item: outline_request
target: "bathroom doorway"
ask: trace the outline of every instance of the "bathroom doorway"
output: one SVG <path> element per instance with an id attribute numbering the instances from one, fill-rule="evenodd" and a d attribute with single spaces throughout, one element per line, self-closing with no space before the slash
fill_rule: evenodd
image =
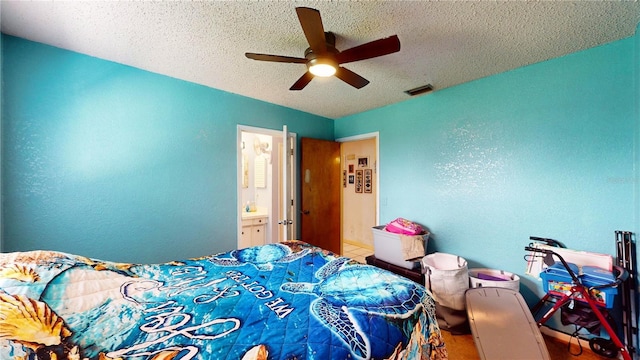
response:
<path id="1" fill-rule="evenodd" d="M 281 131 L 238 125 L 238 179 L 237 183 L 238 191 L 238 248 L 274 243 L 282 240 L 295 238 L 295 203 L 293 195 L 295 191 L 295 184 L 293 175 L 295 171 L 295 135 L 287 132 L 286 127 Z"/>

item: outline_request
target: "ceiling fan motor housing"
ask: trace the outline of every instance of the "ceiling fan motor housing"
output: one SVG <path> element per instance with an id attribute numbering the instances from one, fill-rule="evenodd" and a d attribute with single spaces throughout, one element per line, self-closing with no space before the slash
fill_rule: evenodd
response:
<path id="1" fill-rule="evenodd" d="M 336 69 L 338 68 L 338 61 L 336 60 L 336 56 L 339 52 L 335 47 L 328 43 L 327 44 L 327 50 L 325 53 L 317 54 L 313 52 L 311 48 L 307 48 L 305 51 L 304 57 L 308 60 L 306 64 L 308 69 L 316 65 L 328 65 Z"/>

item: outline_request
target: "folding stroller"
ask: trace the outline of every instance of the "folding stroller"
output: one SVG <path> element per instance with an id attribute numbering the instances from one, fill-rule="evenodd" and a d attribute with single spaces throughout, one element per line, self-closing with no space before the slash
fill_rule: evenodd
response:
<path id="1" fill-rule="evenodd" d="M 557 311 L 566 306 L 571 306 L 576 301 L 588 304 L 600 323 L 609 335 L 610 339 L 606 339 L 598 337 L 592 337 L 589 341 L 590 347 L 596 354 L 612 358 L 621 354 L 624 360 L 631 360 L 632 358 L 627 348 L 621 341 L 612 325 L 603 312 L 603 300 L 594 295 L 602 290 L 616 287 L 626 280 L 628 274 L 626 270 L 619 266 L 613 266 L 613 281 L 593 286 L 587 285 L 580 270 L 576 273 L 577 266 L 567 263 L 563 257 L 557 253 L 546 248 L 539 248 L 529 244 L 524 250 L 540 254 L 545 257 L 545 264 L 554 264 L 556 268 L 563 267 L 571 278 L 563 292 L 553 291 L 548 291 L 532 310 L 534 316 L 542 307 L 547 302 L 554 304 L 537 322 L 538 327 L 544 325 Z M 531 237 L 532 240 L 544 240 L 548 243 L 555 240 Z M 554 263 L 556 258 L 560 261 Z"/>

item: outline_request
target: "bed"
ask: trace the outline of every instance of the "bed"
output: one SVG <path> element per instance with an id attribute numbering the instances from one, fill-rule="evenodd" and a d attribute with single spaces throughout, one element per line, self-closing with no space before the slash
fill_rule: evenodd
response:
<path id="1" fill-rule="evenodd" d="M 433 299 L 424 287 L 390 272 L 351 260 L 299 241 L 289 241 L 163 264 L 132 264 L 109 262 L 60 252 L 37 251 L 0 254 L 0 359 L 226 359 L 447 359 L 447 352 L 436 320 Z"/>

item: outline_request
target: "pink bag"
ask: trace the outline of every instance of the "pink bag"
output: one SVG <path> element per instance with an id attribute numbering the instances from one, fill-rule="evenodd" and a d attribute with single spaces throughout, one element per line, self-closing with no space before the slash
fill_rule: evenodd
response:
<path id="1" fill-rule="evenodd" d="M 421 235 L 424 231 L 420 225 L 403 218 L 397 218 L 386 225 L 385 230 L 389 232 L 400 234 L 409 235 Z"/>

